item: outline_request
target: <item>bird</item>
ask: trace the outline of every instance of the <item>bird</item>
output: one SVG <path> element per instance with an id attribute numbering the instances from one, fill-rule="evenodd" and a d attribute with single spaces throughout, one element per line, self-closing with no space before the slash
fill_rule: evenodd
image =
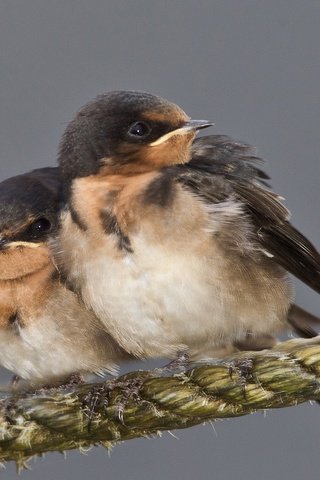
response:
<path id="1" fill-rule="evenodd" d="M 211 121 L 193 120 L 177 105 L 156 95 L 134 91 L 115 91 L 100 95 L 82 107 L 67 126 L 60 142 L 58 160 L 63 186 L 63 203 L 59 232 L 52 245 L 53 257 L 72 289 L 97 316 L 108 332 L 125 351 L 138 358 L 174 357 L 185 350 L 192 360 L 219 355 L 238 345 L 273 342 L 274 336 L 290 326 L 307 338 L 316 334 L 307 321 L 316 317 L 305 315 L 293 303 L 293 289 L 288 273 L 292 274 L 320 293 L 320 257 L 316 248 L 290 223 L 289 212 L 282 202 L 282 198 L 271 190 L 268 177 L 262 170 L 261 161 L 250 146 L 221 135 L 212 135 L 196 138 L 198 131 L 211 126 Z"/>
<path id="2" fill-rule="evenodd" d="M 58 167 L 46 167 L 7 179 L 0 183 L 0 364 L 14 373 L 12 388 L 37 388 L 75 381 L 79 381 L 92 373 L 115 372 L 118 360 L 125 358 L 125 353 L 115 342 L 93 313 L 86 309 L 77 295 L 68 288 L 56 267 L 49 248 L 50 238 L 55 235 L 59 224 L 61 182 Z"/>

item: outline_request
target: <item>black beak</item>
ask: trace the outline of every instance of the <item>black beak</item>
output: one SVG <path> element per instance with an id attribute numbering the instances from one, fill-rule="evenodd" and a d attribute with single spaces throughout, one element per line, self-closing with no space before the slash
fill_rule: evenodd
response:
<path id="1" fill-rule="evenodd" d="M 151 147 L 157 146 L 163 143 L 169 139 L 171 137 L 177 135 L 182 135 L 190 133 L 188 132 L 193 132 L 198 130 L 201 129 L 209 127 L 213 125 L 214 124 L 205 120 L 190 120 L 184 123 L 184 125 L 173 130 L 165 134 L 150 144 Z"/>
<path id="2" fill-rule="evenodd" d="M 211 126 L 215 124 L 206 120 L 190 120 L 186 122 L 182 128 L 184 129 L 191 130 L 198 130 L 210 127 Z"/>
<path id="3" fill-rule="evenodd" d="M 9 242 L 8 241 L 6 238 L 0 237 L 0 251 L 5 250 L 8 245 Z"/>

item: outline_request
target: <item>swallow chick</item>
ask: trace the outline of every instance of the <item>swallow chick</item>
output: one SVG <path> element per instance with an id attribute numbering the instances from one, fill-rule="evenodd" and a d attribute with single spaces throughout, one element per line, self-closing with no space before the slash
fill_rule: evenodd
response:
<path id="1" fill-rule="evenodd" d="M 126 351 L 137 357 L 174 357 L 178 351 L 187 349 L 192 359 L 211 356 L 231 345 L 240 344 L 250 338 L 267 338 L 288 327 L 288 313 L 294 297 L 287 271 L 291 272 L 319 292 L 320 286 L 320 255 L 310 242 L 289 223 L 289 215 L 279 196 L 272 192 L 266 183 L 268 178 L 260 169 L 260 162 L 249 147 L 222 136 L 212 136 L 195 139 L 197 131 L 212 124 L 206 120 L 192 120 L 178 106 L 157 96 L 141 92 L 119 91 L 101 95 L 81 109 L 67 127 L 60 144 L 59 163 L 64 185 L 65 210 L 61 218 L 61 228 L 54 248 L 56 260 L 72 287 L 95 313 L 107 330 Z"/>
<path id="2" fill-rule="evenodd" d="M 61 184 L 57 168 L 42 168 L 23 175 L 16 176 L 0 183 L 0 363 L 32 386 L 49 385 L 67 380 L 70 376 L 91 373 L 114 372 L 116 362 L 125 355 L 107 333 L 93 313 L 87 311 L 76 295 L 65 286 L 53 261 L 48 245 L 50 238 L 57 233 L 60 204 L 60 190 Z"/>

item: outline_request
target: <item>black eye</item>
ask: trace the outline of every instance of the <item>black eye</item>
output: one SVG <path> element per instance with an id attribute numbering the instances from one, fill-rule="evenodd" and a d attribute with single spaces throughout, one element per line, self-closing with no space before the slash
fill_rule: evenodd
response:
<path id="1" fill-rule="evenodd" d="M 51 228 L 51 223 L 48 219 L 44 218 L 41 218 L 37 220 L 31 225 L 31 232 L 35 235 L 37 236 L 42 234 L 43 233 L 48 232 Z"/>
<path id="2" fill-rule="evenodd" d="M 135 122 L 135 123 L 131 125 L 128 131 L 129 135 L 139 137 L 144 137 L 148 135 L 150 133 L 151 129 L 148 124 L 147 124 L 144 122 Z"/>

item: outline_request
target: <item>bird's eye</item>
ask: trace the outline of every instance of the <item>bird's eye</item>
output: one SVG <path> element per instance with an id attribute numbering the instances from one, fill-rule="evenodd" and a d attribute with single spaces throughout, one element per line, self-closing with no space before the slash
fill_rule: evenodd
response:
<path id="1" fill-rule="evenodd" d="M 40 235 L 43 233 L 48 232 L 51 228 L 51 223 L 48 219 L 44 218 L 41 218 L 37 220 L 31 225 L 31 230 L 34 235 Z"/>
<path id="2" fill-rule="evenodd" d="M 147 136 L 150 133 L 151 129 L 149 125 L 144 122 L 135 122 L 135 123 L 131 125 L 128 131 L 129 135 L 142 138 L 143 137 Z"/>

